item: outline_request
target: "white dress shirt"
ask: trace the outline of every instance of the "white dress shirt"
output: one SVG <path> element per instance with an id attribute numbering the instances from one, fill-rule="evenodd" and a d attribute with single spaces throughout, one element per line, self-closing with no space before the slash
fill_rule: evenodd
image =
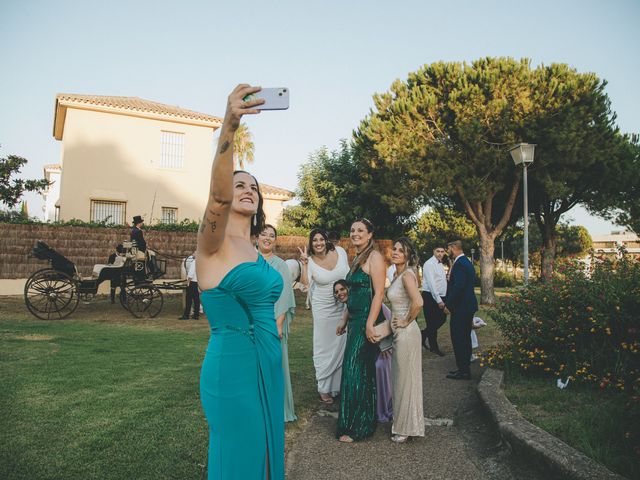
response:
<path id="1" fill-rule="evenodd" d="M 388 287 L 392 281 L 393 281 L 396 270 L 396 268 L 395 264 L 392 264 L 388 267 L 387 272 L 387 281 L 385 287 L 385 288 L 389 288 Z"/>
<path id="2" fill-rule="evenodd" d="M 196 269 L 196 259 L 192 256 L 187 257 L 187 258 L 185 262 L 186 271 L 188 280 L 192 282 L 197 282 Z"/>
<path id="3" fill-rule="evenodd" d="M 441 303 L 442 301 L 441 297 L 445 296 L 447 291 L 447 284 L 446 273 L 443 264 L 433 255 L 431 258 L 424 263 L 423 270 L 422 290 L 431 294 L 436 303 Z"/>

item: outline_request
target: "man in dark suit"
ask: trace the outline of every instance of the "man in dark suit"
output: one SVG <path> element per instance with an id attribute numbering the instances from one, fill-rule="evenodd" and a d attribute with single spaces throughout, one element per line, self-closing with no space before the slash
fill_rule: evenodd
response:
<path id="1" fill-rule="evenodd" d="M 447 295 L 445 305 L 445 313 L 450 314 L 450 332 L 457 366 L 457 370 L 449 372 L 447 378 L 458 380 L 463 379 L 470 380 L 470 359 L 472 351 L 471 342 L 471 333 L 474 314 L 478 308 L 477 300 L 474 292 L 475 272 L 472 263 L 464 254 L 461 240 L 457 239 L 447 244 L 448 256 L 453 262 L 447 287 Z"/>
<path id="2" fill-rule="evenodd" d="M 121 298 L 124 294 L 121 284 L 122 280 L 121 275 L 121 269 L 117 270 L 113 269 L 108 273 L 108 277 L 110 281 L 110 293 L 111 303 L 114 304 L 115 302 L 115 294 L 117 287 L 121 287 Z M 124 262 L 123 256 L 125 252 L 122 244 L 118 244 L 114 252 L 109 256 L 107 261 L 107 265 L 110 265 L 122 266 Z M 123 261 L 118 261 L 118 264 L 116 265 L 116 261 L 120 258 Z"/>
<path id="3" fill-rule="evenodd" d="M 146 243 L 142 229 L 144 222 L 141 216 L 137 215 L 133 217 L 133 226 L 130 233 L 130 240 L 135 241 L 137 246 L 138 250 L 142 252 L 146 252 Z"/>

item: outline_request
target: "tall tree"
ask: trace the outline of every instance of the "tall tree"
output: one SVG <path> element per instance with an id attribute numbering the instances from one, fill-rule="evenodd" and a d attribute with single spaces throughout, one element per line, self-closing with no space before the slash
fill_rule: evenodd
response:
<path id="1" fill-rule="evenodd" d="M 578 204 L 591 202 L 604 197 L 608 191 L 619 191 L 620 177 L 625 168 L 625 143 L 615 124 L 615 116 L 610 109 L 610 101 L 605 92 L 606 82 L 591 73 L 580 73 L 564 64 L 553 64 L 537 68 L 534 73 L 532 95 L 536 110 L 525 126 L 523 137 L 529 142 L 537 144 L 534 164 L 529 169 L 529 200 L 532 212 L 541 234 L 543 245 L 541 256 L 541 277 L 546 280 L 552 276 L 557 247 L 558 235 L 557 225 L 562 215 Z"/>
<path id="2" fill-rule="evenodd" d="M 611 188 L 590 199 L 587 206 L 591 211 L 627 228 L 640 235 L 640 184 L 638 180 L 640 176 L 640 135 L 635 134 L 622 137 L 619 151 L 625 159 L 623 163 L 623 171 L 613 176 Z"/>
<path id="3" fill-rule="evenodd" d="M 556 255 L 562 257 L 575 257 L 586 256 L 593 246 L 592 239 L 588 231 L 585 227 L 578 225 L 571 225 L 562 221 L 556 225 Z M 523 264 L 523 223 L 520 221 L 508 227 L 500 238 L 503 242 L 505 259 L 513 263 L 514 268 Z M 534 228 L 530 230 L 529 241 L 529 250 L 531 255 L 531 259 L 540 260 L 540 266 L 542 265 L 541 258 L 545 250 L 544 243 L 541 230 Z"/>
<path id="4" fill-rule="evenodd" d="M 480 242 L 481 302 L 487 304 L 495 303 L 493 284 L 494 270 L 494 241 L 509 223 L 519 187 L 520 169 L 515 168 L 505 147 L 522 140 L 524 121 L 533 113 L 532 90 L 532 71 L 527 59 L 518 61 L 508 58 L 484 58 L 469 64 L 437 62 L 410 73 L 406 81 L 395 81 L 389 92 L 374 96 L 375 108 L 361 123 L 355 137 L 359 144 L 371 143 L 380 162 L 409 173 L 415 183 L 399 186 L 414 194 L 431 195 L 431 203 L 445 196 L 452 197 L 475 225 Z"/>
<path id="5" fill-rule="evenodd" d="M 576 225 L 560 224 L 558 227 L 558 240 L 557 251 L 558 255 L 566 257 L 575 256 L 586 256 L 593 247 L 593 241 L 588 231 L 584 226 Z"/>
<path id="6" fill-rule="evenodd" d="M 248 164 L 252 164 L 254 160 L 255 145 L 254 144 L 252 135 L 246 124 L 242 123 L 235 132 L 234 141 L 234 162 L 239 169 L 244 169 Z"/>
<path id="7" fill-rule="evenodd" d="M 21 168 L 27 163 L 27 159 L 14 155 L 0 158 L 0 202 L 10 208 L 12 208 L 17 205 L 23 193 L 28 191 L 35 192 L 40 192 L 46 188 L 51 184 L 45 179 L 33 180 L 17 179 L 12 177 L 20 172 Z"/>
<path id="8" fill-rule="evenodd" d="M 426 260 L 432 255 L 432 251 L 435 247 L 440 246 L 444 247 L 452 238 L 460 238 L 466 246 L 471 247 L 476 245 L 478 240 L 475 226 L 466 216 L 451 208 L 430 208 L 420 216 L 409 233 L 409 237 L 413 240 L 415 244 L 421 259 Z"/>
<path id="9" fill-rule="evenodd" d="M 285 223 L 310 229 L 320 227 L 346 234 L 353 220 L 360 217 L 367 217 L 376 227 L 376 235 L 390 237 L 403 233 L 408 229 L 409 215 L 398 202 L 392 202 L 397 185 L 393 186 L 393 175 L 384 175 L 379 177 L 380 171 L 369 169 L 366 164 L 368 160 L 362 149 L 355 146 L 343 139 L 339 148 L 333 152 L 324 147 L 311 154 L 309 160 L 301 166 L 298 176 L 298 186 L 296 196 L 301 202 L 297 205 L 289 208 L 283 213 Z M 410 213 L 415 212 L 415 207 L 411 207 Z M 381 202 L 381 197 L 387 201 Z"/>

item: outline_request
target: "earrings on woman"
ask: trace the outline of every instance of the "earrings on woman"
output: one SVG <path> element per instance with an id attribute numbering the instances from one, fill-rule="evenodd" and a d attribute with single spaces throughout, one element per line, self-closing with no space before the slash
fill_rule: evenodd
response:
<path id="1" fill-rule="evenodd" d="M 253 227 L 254 226 L 258 225 L 257 224 L 257 214 L 254 214 L 252 220 Z"/>

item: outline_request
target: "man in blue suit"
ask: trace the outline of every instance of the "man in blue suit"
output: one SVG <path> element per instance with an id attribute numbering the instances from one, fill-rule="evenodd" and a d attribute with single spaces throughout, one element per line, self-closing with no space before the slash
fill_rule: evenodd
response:
<path id="1" fill-rule="evenodd" d="M 470 334 L 472 329 L 473 317 L 478 308 L 477 300 L 474 292 L 475 272 L 472 263 L 464 254 L 461 240 L 457 239 L 448 243 L 447 248 L 449 257 L 453 262 L 447 287 L 447 295 L 445 305 L 445 313 L 450 314 L 450 332 L 457 366 L 457 370 L 449 372 L 447 378 L 458 380 L 470 380 L 470 359 L 472 351 Z"/>

